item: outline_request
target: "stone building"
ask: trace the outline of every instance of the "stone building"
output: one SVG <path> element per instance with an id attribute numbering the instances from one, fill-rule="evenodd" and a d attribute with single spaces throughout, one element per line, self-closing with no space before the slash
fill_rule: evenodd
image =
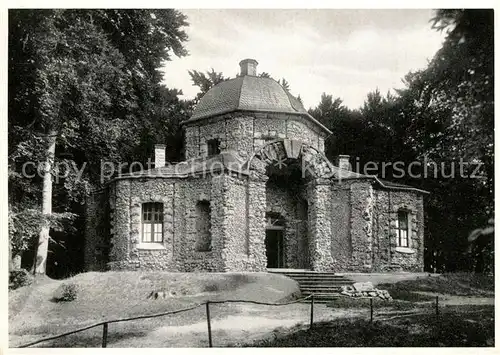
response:
<path id="1" fill-rule="evenodd" d="M 348 155 L 341 155 L 334 166 L 324 155 L 324 141 L 332 133 L 308 113 L 299 101 L 273 79 L 256 76 L 257 60 L 247 59 L 240 62 L 241 74 L 210 89 L 199 102 L 191 118 L 184 122 L 185 134 L 185 161 L 175 164 L 165 163 L 165 146 L 155 146 L 155 168 L 138 173 L 120 176 L 111 181 L 105 189 L 93 195 L 88 202 L 85 258 L 86 270 L 128 270 L 132 269 L 182 271 L 261 271 L 271 268 L 287 268 L 326 271 L 353 271 L 366 272 L 400 270 L 423 271 L 424 191 L 411 187 L 387 182 L 351 171 Z"/>

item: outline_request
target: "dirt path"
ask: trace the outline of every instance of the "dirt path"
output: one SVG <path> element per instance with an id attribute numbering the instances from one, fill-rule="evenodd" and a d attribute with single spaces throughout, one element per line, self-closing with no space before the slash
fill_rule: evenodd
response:
<path id="1" fill-rule="evenodd" d="M 213 347 L 236 346 L 257 340 L 275 336 L 276 332 L 282 333 L 289 331 L 296 326 L 307 326 L 310 321 L 310 304 L 296 304 L 279 307 L 273 307 L 243 304 L 236 308 L 237 313 L 220 319 L 216 319 L 211 322 Z M 189 325 L 161 327 L 139 338 L 128 338 L 112 343 L 109 347 L 208 347 L 207 321 L 203 320 Z M 350 317 L 366 313 L 359 310 L 341 310 L 329 308 L 320 304 L 315 306 L 314 322 L 316 322 L 343 317 Z"/>
<path id="2" fill-rule="evenodd" d="M 432 292 L 418 291 L 413 292 L 423 295 L 434 297 L 439 296 L 439 303 L 442 305 L 458 306 L 461 305 L 495 305 L 495 300 L 494 296 L 492 297 L 465 296 L 459 296 Z"/>
<path id="3" fill-rule="evenodd" d="M 53 293 L 60 284 L 58 281 L 48 279 L 40 282 L 40 284 L 36 289 L 32 287 L 26 287 L 12 292 L 16 292 L 16 297 L 9 297 L 9 302 L 15 303 L 15 305 L 11 307 L 16 309 L 15 314 L 9 313 L 9 327 L 12 328 L 22 327 L 27 324 L 39 321 L 44 321 L 38 315 L 36 311 L 41 303 L 45 302 L 52 297 Z"/>

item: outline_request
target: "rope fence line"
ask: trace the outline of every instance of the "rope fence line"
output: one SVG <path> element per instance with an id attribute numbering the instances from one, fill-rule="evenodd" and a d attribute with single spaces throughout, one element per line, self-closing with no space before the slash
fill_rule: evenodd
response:
<path id="1" fill-rule="evenodd" d="M 314 297 L 314 293 L 310 295 L 293 301 L 281 303 L 270 303 L 246 300 L 234 300 L 212 301 L 207 300 L 206 302 L 197 304 L 193 306 L 172 311 L 146 315 L 103 321 L 81 328 L 68 332 L 63 333 L 58 335 L 45 338 L 18 346 L 17 348 L 25 348 L 44 342 L 53 340 L 101 326 L 103 327 L 102 344 L 103 348 L 107 347 L 108 329 L 108 324 L 144 319 L 154 318 L 181 313 L 195 309 L 201 306 L 205 305 L 207 318 L 207 326 L 209 342 L 209 347 L 213 347 L 210 311 L 209 304 L 242 303 L 246 303 L 271 306 L 282 306 L 294 304 L 310 299 L 310 329 L 313 329 L 314 317 L 314 306 L 315 302 Z M 373 298 L 367 297 L 356 297 L 356 299 L 363 298 L 370 298 L 370 323 L 372 323 L 374 318 Z M 380 318 L 381 321 L 416 314 L 412 312 L 405 313 L 388 318 Z M 436 295 L 435 304 L 435 310 L 436 318 L 439 318 L 439 299 Z M 428 313 L 415 313 L 418 314 L 430 314 Z M 384 316 L 384 313 L 378 315 Z"/>
<path id="2" fill-rule="evenodd" d="M 107 337 L 108 324 L 122 322 L 144 319 L 155 318 L 189 311 L 199 307 L 207 303 L 217 304 L 230 303 L 249 303 L 261 305 L 276 306 L 281 306 L 293 304 L 309 299 L 312 295 L 306 297 L 292 301 L 283 303 L 269 303 L 246 300 L 233 300 L 213 301 L 209 301 L 185 308 L 172 311 L 159 313 L 148 315 L 144 315 L 132 317 L 103 321 L 81 328 L 72 331 L 59 334 L 55 336 L 45 338 L 25 344 L 18 346 L 18 348 L 25 348 L 44 342 L 53 340 L 70 335 L 91 329 L 96 327 L 103 326 L 103 347 L 108 344 L 105 340 Z"/>
<path id="3" fill-rule="evenodd" d="M 32 342 L 19 346 L 17 348 L 24 348 L 44 342 L 57 339 L 66 336 L 73 334 L 91 329 L 97 327 L 102 326 L 106 329 L 108 324 L 113 323 L 123 322 L 142 319 L 153 318 L 174 314 L 184 312 L 200 307 L 203 303 L 194 306 L 177 310 L 166 312 L 149 315 L 145 315 L 133 317 L 117 319 L 113 320 L 99 322 L 91 325 L 68 332 L 63 333 L 55 336 L 45 338 Z M 106 332 L 102 332 L 107 334 L 107 329 Z"/>
<path id="4" fill-rule="evenodd" d="M 206 301 L 212 304 L 233 303 L 248 303 L 261 305 L 276 306 L 281 306 L 293 304 L 298 303 L 311 298 L 314 295 L 309 295 L 309 296 L 292 301 L 283 303 L 268 303 L 256 301 L 246 300 L 234 300 L 214 301 Z"/>

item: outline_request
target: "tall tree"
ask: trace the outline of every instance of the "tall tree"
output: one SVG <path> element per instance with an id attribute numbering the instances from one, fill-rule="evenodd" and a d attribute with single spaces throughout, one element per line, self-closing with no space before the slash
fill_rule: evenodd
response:
<path id="1" fill-rule="evenodd" d="M 50 220 L 58 214 L 52 209 L 55 161 L 63 160 L 80 167 L 86 163 L 85 175 L 70 174 L 63 179 L 63 193 L 70 202 L 82 202 L 91 185 L 100 181 L 100 159 L 118 162 L 138 143 L 138 133 L 154 107 L 153 95 L 162 78 L 160 67 L 163 61 L 170 59 L 172 52 L 179 56 L 187 55 L 182 43 L 188 38 L 182 27 L 187 25 L 184 15 L 174 10 L 10 10 L 9 15 L 9 73 L 9 108 L 9 167 L 12 172 L 9 184 L 18 185 L 26 184 L 25 177 L 15 174 L 26 161 L 34 157 L 45 163 L 43 176 L 40 182 L 42 197 L 40 203 L 44 221 L 40 227 L 35 268 L 37 273 L 45 273 L 49 240 Z M 58 212 L 68 212 L 72 203 L 62 203 Z M 12 211 L 22 200 L 12 196 Z M 42 147 L 37 153 L 33 150 Z"/>
<path id="2" fill-rule="evenodd" d="M 463 260 L 469 262 L 471 258 L 464 252 L 468 249 L 467 236 L 471 230 L 486 225 L 492 217 L 494 210 L 493 185 L 494 127 L 494 22 L 492 10 L 478 9 L 448 9 L 436 11 L 432 26 L 437 30 L 446 32 L 446 37 L 442 47 L 436 54 L 427 68 L 414 77 L 409 86 L 409 91 L 414 97 L 418 95 L 419 113 L 414 118 L 417 140 L 424 143 L 417 145 L 418 153 L 435 162 L 450 165 L 461 160 L 470 164 L 465 169 L 466 174 L 471 174 L 475 169 L 475 164 L 482 164 L 480 171 L 471 178 L 454 177 L 429 186 L 434 196 L 429 200 L 437 210 L 453 212 L 440 215 L 429 215 L 428 225 L 434 238 L 433 242 L 438 242 L 438 247 L 446 257 L 448 265 L 455 267 Z M 471 261 L 478 266 L 475 271 L 479 271 L 484 267 L 492 268 L 492 256 L 489 264 L 481 262 L 482 257 Z M 493 253 L 493 244 L 488 250 Z"/>
<path id="3" fill-rule="evenodd" d="M 444 43 L 425 69 L 407 74 L 404 79 L 405 88 L 383 97 L 378 90 L 367 95 L 364 105 L 345 120 L 340 119 L 346 111 L 341 109 L 341 101 L 328 95 L 323 95 L 319 104 L 311 113 L 335 132 L 325 145 L 330 158 L 346 153 L 360 157 L 361 167 L 365 161 L 384 162 L 402 162 L 407 168 L 411 162 L 420 162 L 420 169 L 412 169 L 416 177 L 411 177 L 407 170 L 404 177 L 396 177 L 389 167 L 385 178 L 418 187 L 431 192 L 425 199 L 426 223 L 425 257 L 428 270 L 447 271 L 463 269 L 480 271 L 492 270 L 493 250 L 492 226 L 487 228 L 488 234 L 473 245 L 473 255 L 467 254 L 470 244 L 467 239 L 471 231 L 489 224 L 494 211 L 493 186 L 493 116 L 494 109 L 493 81 L 493 10 L 438 10 L 432 22 L 435 29 L 447 33 Z M 477 163 L 482 167 L 475 173 Z"/>
<path id="4" fill-rule="evenodd" d="M 195 104 L 199 101 L 203 95 L 207 93 L 211 88 L 221 82 L 228 80 L 230 78 L 224 76 L 222 72 L 216 72 L 212 67 L 211 70 L 204 73 L 200 71 L 194 70 L 188 71 L 194 86 L 199 86 L 200 90 L 195 99 Z"/>

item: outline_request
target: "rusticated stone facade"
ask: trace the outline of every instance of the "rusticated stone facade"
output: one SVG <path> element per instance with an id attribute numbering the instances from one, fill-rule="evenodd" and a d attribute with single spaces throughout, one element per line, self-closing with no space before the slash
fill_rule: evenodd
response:
<path id="1" fill-rule="evenodd" d="M 176 165 L 158 166 L 142 173 L 121 176 L 110 182 L 105 189 L 93 195 L 87 202 L 85 260 L 87 270 L 106 270 L 227 271 L 264 271 L 273 265 L 286 268 L 334 271 L 380 272 L 398 270 L 423 271 L 424 227 L 423 197 L 427 192 L 406 186 L 393 184 L 350 171 L 346 155 L 341 167 L 333 165 L 324 155 L 324 141 L 331 132 L 309 115 L 299 102 L 271 79 L 245 76 L 219 84 L 209 91 L 200 102 L 192 118 L 185 123 L 186 161 Z M 212 143 L 217 142 L 216 154 Z"/>
<path id="2" fill-rule="evenodd" d="M 294 152 L 286 152 L 286 140 L 269 143 L 266 147 L 272 146 L 267 153 L 257 153 L 242 166 L 239 174 L 223 170 L 217 173 L 186 177 L 158 177 L 122 178 L 111 183 L 107 190 L 100 192 L 88 203 L 86 261 L 89 270 L 105 269 L 191 271 L 262 271 L 268 268 L 266 236 L 269 228 L 268 215 L 278 216 L 283 220 L 281 253 L 284 268 L 309 269 L 323 271 L 355 271 L 364 272 L 402 270 L 421 271 L 423 267 L 423 193 L 407 189 L 389 189 L 370 177 L 338 179 L 342 171 L 329 164 L 320 151 L 316 151 L 316 156 L 311 156 L 312 148 L 298 141 L 294 143 L 301 146 L 301 153 L 294 159 Z M 162 243 L 142 243 L 142 205 L 152 202 L 161 203 L 163 208 Z M 408 216 L 408 246 L 398 246 L 398 211 L 405 211 Z M 304 169 L 304 176 L 286 175 L 287 171 L 305 165 L 304 158 L 317 165 L 327 164 L 329 169 Z M 201 230 L 206 231 L 207 227 L 210 233 L 210 248 L 198 248 Z M 279 174 L 268 169 L 284 158 L 291 166 L 284 166 Z M 203 201 L 210 214 L 201 218 L 199 207 Z M 323 172 L 323 176 L 306 175 L 312 172 Z M 199 226 L 206 222 L 206 229 Z"/>
<path id="3" fill-rule="evenodd" d="M 237 152 L 239 156 L 245 159 L 249 158 L 253 152 L 269 141 L 281 139 L 288 139 L 299 140 L 323 152 L 326 135 L 322 130 L 300 116 L 283 113 L 230 113 L 221 115 L 205 120 L 202 125 L 199 121 L 186 125 L 185 130 L 186 159 L 208 156 L 207 141 L 215 139 L 220 140 L 220 148 L 224 150 L 231 150 Z"/>

